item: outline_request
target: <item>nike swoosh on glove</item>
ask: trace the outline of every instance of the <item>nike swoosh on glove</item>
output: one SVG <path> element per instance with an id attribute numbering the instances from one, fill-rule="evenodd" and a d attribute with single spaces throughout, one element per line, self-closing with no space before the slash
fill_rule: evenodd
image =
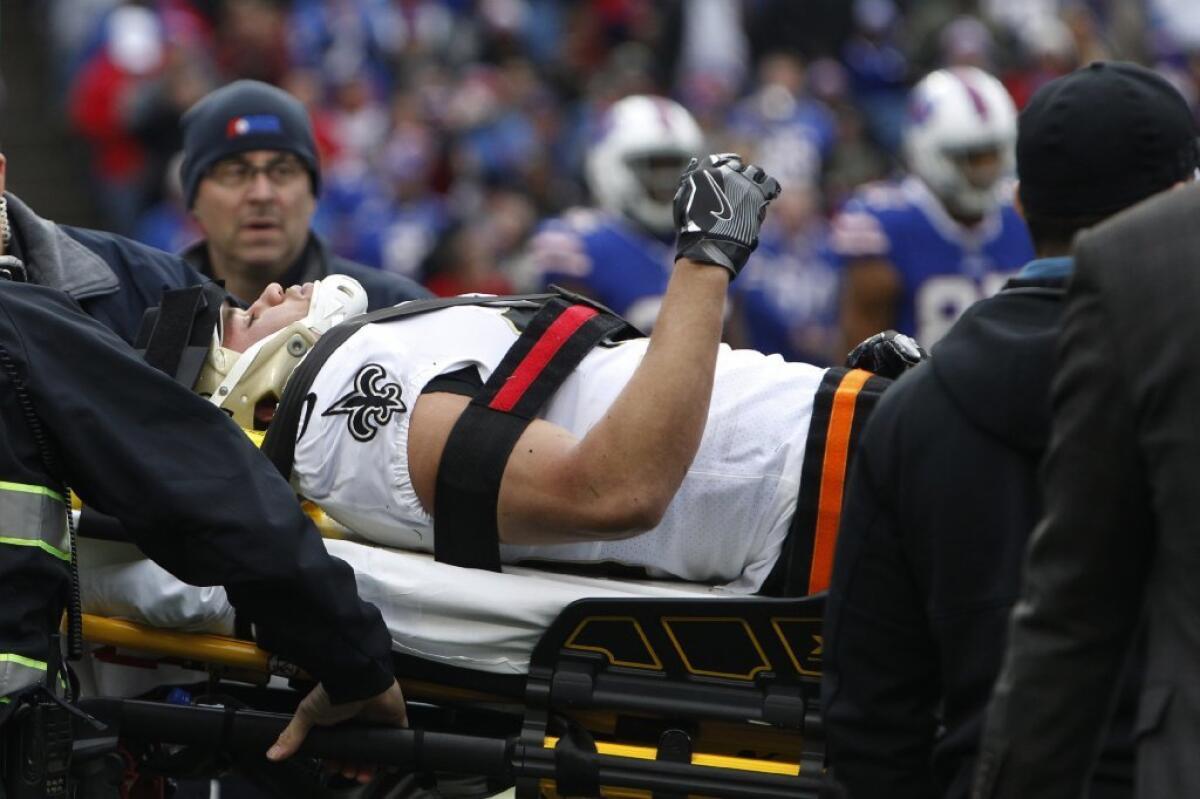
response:
<path id="1" fill-rule="evenodd" d="M 768 205 L 781 191 L 780 184 L 755 165 L 744 165 L 736 153 L 711 154 L 702 160 L 693 158 L 684 172 L 673 202 L 678 235 L 676 257 L 722 266 L 730 271 L 731 279 L 739 274 L 750 254 L 757 247 L 759 231 Z"/>

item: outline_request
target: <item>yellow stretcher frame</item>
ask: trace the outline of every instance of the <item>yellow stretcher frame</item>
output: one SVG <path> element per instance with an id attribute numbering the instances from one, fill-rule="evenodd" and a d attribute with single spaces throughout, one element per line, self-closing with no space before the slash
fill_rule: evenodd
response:
<path id="1" fill-rule="evenodd" d="M 241 681 L 264 684 L 273 676 L 310 679 L 301 669 L 245 640 L 206 633 L 185 633 L 92 614 L 83 614 L 84 639 L 94 645 L 150 655 L 181 666 Z M 700 734 L 715 751 L 694 751 L 689 760 L 691 765 L 786 777 L 809 776 L 813 767 L 804 767 L 791 745 L 773 746 L 775 760 L 730 754 L 744 749 L 749 737 L 758 739 L 766 733 L 762 728 L 747 728 L 725 722 L 701 723 Z M 520 707 L 514 697 L 398 676 L 406 697 L 437 703 L 468 703 Z M 352 532 L 326 514 L 316 503 L 298 497 L 301 507 L 323 538 L 343 540 L 355 538 Z M 659 757 L 656 747 L 601 740 L 594 741 L 599 755 L 653 762 Z M 569 714 L 592 729 L 615 732 L 612 714 L 597 710 L 580 710 Z M 607 799 L 652 799 L 653 792 L 629 788 L 602 787 L 601 795 Z M 540 780 L 539 791 L 543 799 L 560 799 L 553 780 Z M 559 740 L 549 734 L 543 739 L 541 752 L 552 753 Z M 245 430 L 256 446 L 261 446 L 263 433 Z M 82 504 L 72 493 L 72 508 L 79 510 Z"/>
<path id="2" fill-rule="evenodd" d="M 180 661 L 186 664 L 201 664 L 259 675 L 265 680 L 272 675 L 305 678 L 305 674 L 293 665 L 276 657 L 249 641 L 205 633 L 185 633 L 92 614 L 82 614 L 84 639 L 93 645 L 114 647 Z M 694 752 L 689 761 L 694 765 L 796 777 L 801 774 L 801 763 L 790 760 L 771 760 L 714 753 Z M 404 694 L 415 699 L 512 703 L 511 698 L 399 677 Z M 655 747 L 596 741 L 597 751 L 601 754 L 640 760 L 656 760 L 657 751 Z M 649 792 L 626 789 L 604 789 L 604 796 L 613 799 L 640 799 L 651 796 Z M 546 736 L 542 746 L 547 750 L 553 750 L 559 739 L 553 736 Z M 549 781 L 542 791 L 548 797 L 556 796 Z"/>

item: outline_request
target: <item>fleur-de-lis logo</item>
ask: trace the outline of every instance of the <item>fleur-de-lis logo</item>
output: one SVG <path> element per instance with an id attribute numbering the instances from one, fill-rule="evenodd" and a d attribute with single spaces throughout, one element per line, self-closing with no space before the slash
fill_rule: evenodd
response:
<path id="1" fill-rule="evenodd" d="M 372 440 L 380 428 L 389 423 L 395 414 L 406 412 L 407 408 L 401 398 L 401 386 L 395 382 L 385 382 L 386 372 L 379 364 L 371 363 L 362 367 L 355 376 L 353 390 L 335 401 L 321 416 L 346 415 L 348 430 L 356 441 L 365 442 Z"/>

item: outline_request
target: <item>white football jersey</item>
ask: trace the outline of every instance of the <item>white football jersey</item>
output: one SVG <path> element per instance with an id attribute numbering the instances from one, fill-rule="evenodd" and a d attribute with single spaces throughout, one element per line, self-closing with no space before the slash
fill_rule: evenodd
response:
<path id="1" fill-rule="evenodd" d="M 825 369 L 721 345 L 707 424 L 699 450 L 660 526 L 627 540 L 531 546 L 501 546 L 502 559 L 509 563 L 530 559 L 575 562 L 614 562 L 643 568 L 653 575 L 724 584 L 738 592 L 754 592 L 761 586 L 778 556 L 796 504 L 805 444 L 815 396 Z M 380 544 L 432 552 L 433 520 L 416 498 L 408 468 L 407 447 L 410 413 L 423 388 L 433 377 L 474 365 L 485 382 L 520 333 L 503 309 L 464 305 L 360 329 L 329 358 L 312 385 L 310 401 L 299 426 L 293 475 L 297 490 L 347 527 Z M 581 438 L 604 415 L 640 363 L 648 342 L 646 338 L 593 349 L 545 407 L 542 417 Z"/>

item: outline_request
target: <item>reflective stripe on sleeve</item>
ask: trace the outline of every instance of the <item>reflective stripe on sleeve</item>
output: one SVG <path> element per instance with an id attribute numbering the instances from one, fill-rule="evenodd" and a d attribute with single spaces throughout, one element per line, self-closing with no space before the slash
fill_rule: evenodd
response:
<path id="1" fill-rule="evenodd" d="M 11 653 L 0 653 L 0 696 L 7 696 L 35 685 L 41 682 L 45 679 L 47 668 L 46 662 Z"/>
<path id="2" fill-rule="evenodd" d="M 70 541 L 66 520 L 64 499 L 61 494 L 46 487 L 20 483 L 0 481 L 0 545 L 36 547 L 59 559 L 70 560 Z"/>

